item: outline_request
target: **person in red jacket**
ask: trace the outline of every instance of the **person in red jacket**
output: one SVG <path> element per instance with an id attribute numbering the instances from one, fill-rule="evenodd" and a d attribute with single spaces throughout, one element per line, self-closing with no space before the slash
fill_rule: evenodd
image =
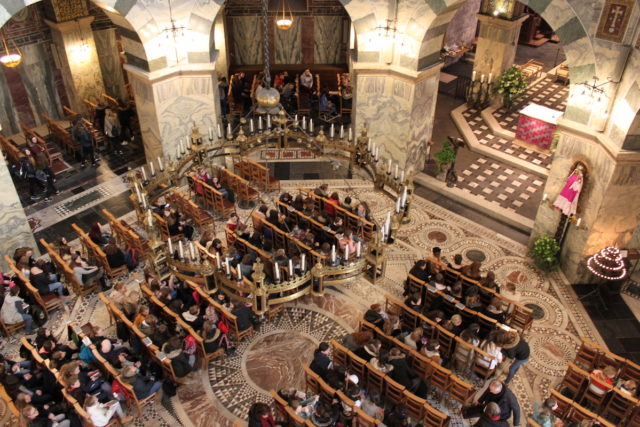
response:
<path id="1" fill-rule="evenodd" d="M 248 427 L 275 427 L 276 423 L 271 412 L 271 408 L 266 404 L 261 402 L 257 402 L 249 409 L 249 418 Z"/>

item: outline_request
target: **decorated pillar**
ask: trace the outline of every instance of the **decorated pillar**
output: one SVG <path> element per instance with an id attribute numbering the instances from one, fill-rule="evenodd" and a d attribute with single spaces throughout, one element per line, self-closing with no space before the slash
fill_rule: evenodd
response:
<path id="1" fill-rule="evenodd" d="M 554 236 L 563 217 L 561 210 L 553 205 L 566 206 L 565 196 L 575 205 L 575 215 L 567 221 L 567 230 L 564 236 L 560 257 L 561 268 L 571 283 L 587 283 L 599 280 L 585 268 L 587 259 L 605 247 L 612 246 L 627 248 L 637 243 L 634 237 L 640 221 L 640 152 L 620 150 L 603 134 L 585 131 L 584 127 L 580 128 L 565 119 L 559 122 L 561 136 L 544 192 L 547 199 L 538 209 L 531 242 L 543 234 Z M 581 185 L 576 186 L 572 176 L 579 164 L 584 165 Z M 579 187 L 579 193 L 575 199 L 573 194 Z M 567 190 L 573 184 L 573 191 Z"/>
<path id="2" fill-rule="evenodd" d="M 4 237 L 0 241 L 0 253 L 12 256 L 15 250 L 20 247 L 29 247 L 34 248 L 34 251 L 37 255 L 38 249 L 32 231 L 12 180 L 7 165 L 6 161 L 0 161 L 0 191 L 3 196 L 0 200 L 0 232 Z"/>
<path id="3" fill-rule="evenodd" d="M 45 19 L 45 23 L 50 27 L 55 48 L 54 54 L 62 71 L 63 80 L 71 108 L 75 111 L 80 112 L 86 111 L 86 107 L 82 100 L 86 99 L 96 102 L 105 91 L 101 70 L 91 25 L 94 18 L 88 14 L 87 1 L 77 0 L 52 0 L 47 15 L 50 19 Z"/>
<path id="4" fill-rule="evenodd" d="M 395 163 L 409 176 L 421 171 L 426 157 L 428 143 L 432 134 L 441 63 L 419 72 L 396 68 L 392 66 L 354 63 L 353 67 L 355 75 L 356 87 L 354 102 L 355 128 L 358 132 L 365 126 L 368 130 L 368 134 L 374 144 L 381 147 L 380 156 Z"/>
<path id="5" fill-rule="evenodd" d="M 210 127 L 215 134 L 220 121 L 219 100 L 215 62 L 205 64 L 185 64 L 151 72 L 129 65 L 125 65 L 130 81 L 140 122 L 143 142 L 147 159 L 154 159 L 160 156 L 175 158 L 180 141 L 184 142 L 191 133 L 194 125 L 198 127 L 202 135 L 207 135 Z"/>
<path id="6" fill-rule="evenodd" d="M 522 22 L 527 19 L 527 15 L 513 20 L 500 18 L 501 15 L 486 15 L 481 13 L 477 15 L 479 20 L 479 32 L 478 36 L 473 70 L 479 80 L 483 74 L 488 79 L 490 74 L 493 80 L 514 64 L 519 35 Z"/>

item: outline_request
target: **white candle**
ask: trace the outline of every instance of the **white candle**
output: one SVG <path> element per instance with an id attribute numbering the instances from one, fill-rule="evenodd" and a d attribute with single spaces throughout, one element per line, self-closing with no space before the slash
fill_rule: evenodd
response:
<path id="1" fill-rule="evenodd" d="M 405 172 L 403 169 L 401 172 L 400 180 L 403 184 L 404 182 Z"/>
<path id="2" fill-rule="evenodd" d="M 217 136 L 219 140 L 222 137 L 221 126 L 219 122 L 217 125 Z"/>
<path id="3" fill-rule="evenodd" d="M 305 130 L 306 130 L 306 116 L 303 116 L 302 123 L 302 129 Z"/>
<path id="4" fill-rule="evenodd" d="M 182 240 L 180 240 L 179 243 L 179 254 L 181 259 L 184 259 L 184 250 Z"/>
<path id="5" fill-rule="evenodd" d="M 304 252 L 301 256 L 301 270 L 304 274 L 305 271 L 306 263 L 306 255 Z"/>
<path id="6" fill-rule="evenodd" d="M 153 226 L 153 219 L 151 210 L 146 211 L 148 212 L 148 224 L 150 227 Z"/>
<path id="7" fill-rule="evenodd" d="M 348 130 L 348 140 L 351 141 L 352 141 L 352 130 L 350 127 Z"/>
<path id="8" fill-rule="evenodd" d="M 399 166 L 396 162 L 395 167 L 394 178 L 397 179 L 398 177 Z"/>
<path id="9" fill-rule="evenodd" d="M 213 138 L 213 130 L 210 126 L 208 129 L 208 136 L 211 141 Z"/>
<path id="10" fill-rule="evenodd" d="M 188 150 L 190 150 L 192 149 L 192 145 L 191 140 L 189 136 L 186 136 L 186 140 L 185 145 L 186 146 Z"/>
<path id="11" fill-rule="evenodd" d="M 147 205 L 146 200 L 144 193 L 142 195 L 142 206 L 145 211 L 147 209 Z"/>
<path id="12" fill-rule="evenodd" d="M 293 277 L 294 273 L 294 271 L 292 259 L 289 259 L 288 263 L 289 273 L 289 279 L 291 279 Z"/>
<path id="13" fill-rule="evenodd" d="M 230 275 L 230 260 L 229 258 L 225 258 L 225 265 L 226 273 L 229 277 Z"/>
<path id="14" fill-rule="evenodd" d="M 345 261 L 347 261 L 349 260 L 349 244 L 347 241 L 347 245 L 346 243 L 344 253 Z"/>
<path id="15" fill-rule="evenodd" d="M 582 220 L 582 218 L 578 218 L 577 222 L 576 223 L 576 227 L 578 227 L 579 228 L 581 224 Z"/>
<path id="16" fill-rule="evenodd" d="M 143 180 L 145 181 L 149 180 L 147 178 L 146 172 L 144 166 L 141 166 L 142 173 L 143 177 Z"/>
<path id="17" fill-rule="evenodd" d="M 252 117 L 250 120 L 250 133 L 254 133 L 254 123 Z"/>
<path id="18" fill-rule="evenodd" d="M 339 137 L 340 139 L 344 139 L 344 126 L 341 124 L 339 133 Z"/>
<path id="19" fill-rule="evenodd" d="M 356 247 L 356 257 L 359 258 L 361 257 L 361 243 L 362 242 L 358 241 Z"/>
<path id="20" fill-rule="evenodd" d="M 387 174 L 391 174 L 392 160 L 390 159 L 388 159 L 387 172 Z"/>
<path id="21" fill-rule="evenodd" d="M 401 197 L 398 197 L 396 201 L 396 213 L 399 213 L 400 212 L 401 202 Z"/>
<path id="22" fill-rule="evenodd" d="M 295 114 L 294 118 L 294 122 L 298 122 L 298 114 Z"/>
<path id="23" fill-rule="evenodd" d="M 180 155 L 179 149 L 177 147 L 176 150 L 176 159 L 180 159 L 181 156 Z"/>
<path id="24" fill-rule="evenodd" d="M 237 267 L 237 277 L 238 281 L 241 281 L 242 279 L 242 273 L 240 263 Z"/>
<path id="25" fill-rule="evenodd" d="M 158 160 L 158 164 L 161 172 L 162 171 L 164 170 L 164 166 L 162 160 L 162 159 L 159 155 Z"/>
<path id="26" fill-rule="evenodd" d="M 476 77 L 476 71 L 474 70 L 472 74 L 472 82 L 475 81 Z"/>
<path id="27" fill-rule="evenodd" d="M 183 143 L 181 140 L 179 143 L 179 149 L 181 154 L 185 153 L 184 152 L 184 148 Z"/>
<path id="28" fill-rule="evenodd" d="M 314 132 L 314 128 L 313 119 L 310 118 L 309 123 L 309 130 L 312 135 Z"/>
<path id="29" fill-rule="evenodd" d="M 278 263 L 274 263 L 274 267 L 275 279 L 276 282 L 279 282 L 280 280 L 279 264 Z"/>
<path id="30" fill-rule="evenodd" d="M 483 83 L 484 81 L 485 75 L 483 74 L 481 74 L 480 82 Z"/>
<path id="31" fill-rule="evenodd" d="M 330 138 L 333 139 L 335 134 L 335 128 L 333 123 L 332 122 L 330 129 Z"/>
<path id="32" fill-rule="evenodd" d="M 548 195 L 549 194 L 545 193 L 544 192 L 542 200 L 545 201 L 548 199 Z"/>
<path id="33" fill-rule="evenodd" d="M 379 145 L 377 148 L 376 146 L 375 155 L 375 159 L 378 160 L 379 156 L 379 147 L 380 149 Z"/>
<path id="34" fill-rule="evenodd" d="M 173 248 L 171 239 L 169 237 L 168 242 L 168 248 L 171 258 L 173 255 Z"/>
<path id="35" fill-rule="evenodd" d="M 271 119 L 269 114 L 267 114 L 267 129 L 270 129 L 271 127 Z"/>
<path id="36" fill-rule="evenodd" d="M 232 130 L 231 125 L 232 124 L 228 123 L 227 130 L 227 136 L 228 138 L 232 138 Z"/>
<path id="37" fill-rule="evenodd" d="M 403 207 L 406 206 L 407 194 L 407 187 L 405 186 L 403 190 L 401 202 L 401 204 Z"/>
<path id="38" fill-rule="evenodd" d="M 492 73 L 489 73 L 488 82 L 489 83 L 493 82 L 492 81 Z"/>
<path id="39" fill-rule="evenodd" d="M 189 242 L 190 256 L 191 258 L 195 263 L 196 259 L 196 255 L 195 248 L 193 244 L 193 242 Z"/>
<path id="40" fill-rule="evenodd" d="M 369 140 L 368 140 L 367 151 L 371 152 L 372 150 L 372 142 L 370 138 Z"/>
<path id="41" fill-rule="evenodd" d="M 140 202 L 138 203 L 142 203 L 142 198 L 137 182 L 134 182 L 134 185 L 138 201 Z"/>
<path id="42" fill-rule="evenodd" d="M 331 252 L 331 257 L 333 263 L 334 261 L 334 264 L 336 260 L 336 256 L 335 245 L 332 245 Z"/>
<path id="43" fill-rule="evenodd" d="M 391 213 L 389 212 L 388 211 L 387 216 L 385 222 L 385 227 L 386 231 L 385 234 L 388 234 L 390 229 L 390 223 Z"/>
<path id="44" fill-rule="evenodd" d="M 155 171 L 154 167 L 153 162 L 150 162 L 150 167 L 151 175 L 154 176 L 155 176 Z"/>
<path id="45" fill-rule="evenodd" d="M 217 268 L 220 269 L 221 269 L 221 265 L 220 258 L 219 254 L 216 251 L 215 255 L 216 263 Z"/>
<path id="46" fill-rule="evenodd" d="M 258 121 L 258 130 L 261 131 L 263 130 L 263 125 L 262 116 L 259 116 Z"/>

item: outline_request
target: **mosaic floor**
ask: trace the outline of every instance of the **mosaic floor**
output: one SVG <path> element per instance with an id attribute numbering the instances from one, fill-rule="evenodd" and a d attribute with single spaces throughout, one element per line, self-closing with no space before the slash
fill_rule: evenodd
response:
<path id="1" fill-rule="evenodd" d="M 245 418 L 248 407 L 255 400 L 269 401 L 268 389 L 286 385 L 300 386 L 302 379 L 299 363 L 309 363 L 314 348 L 319 341 L 341 336 L 354 329 L 369 304 L 383 301 L 385 293 L 400 298 L 404 280 L 413 262 L 436 246 L 442 247 L 445 258 L 460 252 L 467 260 L 482 260 L 484 270 L 494 270 L 499 282 L 514 281 L 522 294 L 521 301 L 535 309 L 537 318 L 527 339 L 532 346 L 532 357 L 515 378 L 511 385 L 525 411 L 530 411 L 532 404 L 546 394 L 547 389 L 558 383 L 564 371 L 565 363 L 573 358 L 581 335 L 602 343 L 594 327 L 561 274 L 544 275 L 527 259 L 525 247 L 423 199 L 415 198 L 411 222 L 402 228 L 397 243 L 388 251 L 388 262 L 385 279 L 374 286 L 362 278 L 333 289 L 329 288 L 324 297 L 305 297 L 288 305 L 282 316 L 262 325 L 260 329 L 243 342 L 234 356 L 210 364 L 207 371 L 202 370 L 192 376 L 179 388 L 176 396 L 147 406 L 142 417 L 135 422 L 135 426 L 233 426 L 236 420 Z M 63 311 L 57 312 L 49 322 L 58 334 L 62 333 L 68 319 L 81 323 L 90 321 L 108 325 L 108 315 L 96 296 L 90 296 L 82 301 L 76 301 L 67 314 Z M 381 221 L 393 206 L 393 201 L 380 197 L 361 181 L 342 182 L 328 181 L 332 191 L 337 190 L 343 198 L 347 193 L 369 203 L 375 220 Z M 12 355 L 17 354 L 17 338 L 0 341 L 0 352 Z M 313 187 L 315 182 L 288 181 L 282 187 L 292 189 L 301 185 Z M 451 412 L 453 426 L 468 426 L 455 412 Z M 129 286 L 136 287 L 135 276 Z M 243 219 L 249 212 L 244 211 L 240 215 Z M 125 218 L 131 223 L 131 213 Z"/>

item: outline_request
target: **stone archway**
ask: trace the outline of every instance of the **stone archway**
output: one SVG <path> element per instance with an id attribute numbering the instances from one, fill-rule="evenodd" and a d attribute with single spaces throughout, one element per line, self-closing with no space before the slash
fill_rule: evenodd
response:
<path id="1" fill-rule="evenodd" d="M 519 0 L 537 13 L 548 23 L 558 36 L 566 56 L 571 75 L 571 91 L 577 84 L 591 79 L 597 74 L 596 59 L 594 48 L 583 24 L 567 0 L 540 1 L 530 0 Z M 439 52 L 449 23 L 458 8 L 468 0 L 453 0 L 447 5 L 439 0 L 425 0 L 431 12 L 419 20 L 420 26 L 424 28 L 424 34 L 418 55 L 418 67 L 427 67 L 439 61 Z M 588 124 L 590 112 L 582 107 L 579 102 L 567 104 L 565 118 L 584 124 Z"/>

